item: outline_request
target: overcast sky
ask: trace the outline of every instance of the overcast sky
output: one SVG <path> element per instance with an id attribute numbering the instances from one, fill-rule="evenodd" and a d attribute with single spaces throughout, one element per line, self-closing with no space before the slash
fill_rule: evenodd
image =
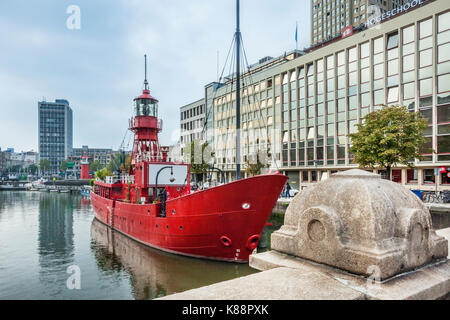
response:
<path id="1" fill-rule="evenodd" d="M 14 0 L 2 0 L 0 4 L 0 148 L 14 147 L 16 151 L 38 149 L 38 100 L 68 99 L 73 110 L 73 147 L 88 146 L 118 149 L 127 130 L 128 120 L 132 115 L 132 100 L 142 92 L 144 71 L 143 53 L 148 53 L 150 91 L 159 101 L 159 115 L 164 121 L 164 130 L 160 137 L 163 145 L 173 144 L 179 124 L 179 108 L 203 97 L 204 85 L 217 79 L 217 50 L 221 69 L 235 30 L 235 0 L 108 0 L 44 0 L 38 1 Z M 310 0 L 241 0 L 241 31 L 250 65 L 265 56 L 277 56 L 295 48 L 295 25 L 298 20 L 299 38 L 299 49 L 310 45 Z M 70 5 L 77 5 L 81 12 L 81 29 L 69 30 L 65 24 L 71 14 L 65 13 Z M 131 136 L 129 132 L 126 136 L 127 143 Z"/>

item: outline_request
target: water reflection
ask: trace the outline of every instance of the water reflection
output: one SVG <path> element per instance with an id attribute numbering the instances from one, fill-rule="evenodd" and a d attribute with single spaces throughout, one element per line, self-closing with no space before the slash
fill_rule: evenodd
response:
<path id="1" fill-rule="evenodd" d="M 145 246 L 113 230 L 94 218 L 91 227 L 91 235 L 93 242 L 91 248 L 94 252 L 98 268 L 105 272 L 121 273 L 123 271 L 129 272 L 133 296 L 137 299 L 150 299 L 207 285 L 257 272 L 246 265 L 211 261 L 184 257 L 166 253 Z"/>
<path id="2" fill-rule="evenodd" d="M 39 265 L 40 267 L 39 274 L 39 278 L 42 283 L 49 284 L 47 287 L 52 291 L 51 295 L 56 295 L 67 289 L 62 286 L 58 286 L 50 285 L 50 283 L 63 283 L 67 277 L 66 269 L 70 265 L 74 264 L 74 243 L 73 220 L 74 198 L 66 194 L 41 193 L 39 204 L 39 221 L 38 244 Z"/>

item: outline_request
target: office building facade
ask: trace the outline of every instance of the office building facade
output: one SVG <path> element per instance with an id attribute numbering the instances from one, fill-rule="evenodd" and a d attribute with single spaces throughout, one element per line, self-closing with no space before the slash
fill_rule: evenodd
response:
<path id="1" fill-rule="evenodd" d="M 111 148 L 90 148 L 86 145 L 84 145 L 80 148 L 73 148 L 72 151 L 71 156 L 77 158 L 81 159 L 81 157 L 85 154 L 87 155 L 90 160 L 94 162 L 98 162 L 103 166 L 104 166 L 108 165 L 111 160 L 112 160 L 114 152 Z"/>
<path id="2" fill-rule="evenodd" d="M 60 164 L 72 153 L 73 139 L 73 113 L 68 101 L 63 99 L 58 99 L 53 102 L 44 101 L 38 102 L 38 120 L 39 148 L 39 159 L 47 159 L 50 163 L 50 173 L 58 173 L 60 170 Z"/>
<path id="3" fill-rule="evenodd" d="M 204 130 L 206 115 L 205 99 L 203 98 L 190 104 L 184 106 L 180 108 L 180 146 L 183 147 L 193 141 L 198 140 L 204 140 Z"/>
<path id="4" fill-rule="evenodd" d="M 371 28 L 357 32 L 352 35 L 290 59 L 284 59 L 277 64 L 263 66 L 251 74 L 244 74 L 241 107 L 241 164 L 256 150 L 268 150 L 272 157 L 272 167 L 288 175 L 291 185 L 299 189 L 310 185 L 335 172 L 357 167 L 350 152 L 351 142 L 347 136 L 356 131 L 356 124 L 360 123 L 365 115 L 386 105 L 406 105 L 410 111 L 418 111 L 430 124 L 423 134 L 428 138 L 424 148 L 431 147 L 436 153 L 424 154 L 424 160 L 414 162 L 415 168 L 399 167 L 392 169 L 391 179 L 412 189 L 433 190 L 437 185 L 439 189 L 450 189 L 450 2 L 422 0 L 423 4 L 392 18 L 383 21 L 380 28 Z M 234 82 L 226 82 L 214 86 L 210 84 L 205 87 L 211 102 L 211 116 L 207 116 L 207 136 L 211 138 L 217 166 L 226 172 L 229 180 L 235 178 L 235 137 L 232 133 L 236 126 Z M 383 168 L 373 170 L 382 175 L 386 174 Z M 435 169 L 440 171 L 435 175 Z"/>

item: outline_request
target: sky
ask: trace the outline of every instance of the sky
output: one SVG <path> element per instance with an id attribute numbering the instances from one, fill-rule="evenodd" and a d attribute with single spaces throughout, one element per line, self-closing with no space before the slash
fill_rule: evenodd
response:
<path id="1" fill-rule="evenodd" d="M 37 1 L 5 0 L 0 2 L 0 148 L 12 147 L 17 151 L 38 150 L 38 101 L 68 100 L 73 111 L 73 147 L 119 148 L 122 144 L 130 146 L 131 132 L 127 132 L 128 120 L 133 114 L 133 99 L 142 93 L 144 76 L 144 54 L 148 54 L 148 78 L 152 95 L 159 100 L 159 116 L 163 121 L 163 131 L 160 135 L 160 142 L 164 145 L 175 144 L 179 137 L 180 107 L 203 98 L 205 85 L 217 79 L 217 54 L 221 71 L 235 31 L 235 0 L 229 0 L 70 0 L 43 0 Z M 250 65 L 267 56 L 276 57 L 295 48 L 295 28 L 298 21 L 298 49 L 310 46 L 310 0 L 241 0 L 241 33 Z M 77 21 L 73 11 L 67 9 L 72 5 L 79 7 L 79 28 L 67 28 Z"/>

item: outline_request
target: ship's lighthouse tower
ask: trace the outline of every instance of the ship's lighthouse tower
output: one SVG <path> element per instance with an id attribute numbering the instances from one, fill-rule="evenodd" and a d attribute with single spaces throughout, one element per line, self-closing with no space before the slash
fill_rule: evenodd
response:
<path id="1" fill-rule="evenodd" d="M 144 88 L 141 95 L 134 99 L 135 107 L 134 117 L 130 121 L 130 130 L 135 133 L 133 148 L 133 157 L 131 163 L 130 174 L 135 174 L 135 183 L 143 188 L 146 188 L 148 173 L 148 163 L 164 161 L 158 139 L 158 134 L 162 129 L 162 121 L 158 119 L 158 100 L 151 96 L 147 80 L 147 63 L 145 54 L 145 73 Z"/>
<path id="2" fill-rule="evenodd" d="M 81 172 L 80 179 L 91 179 L 91 175 L 89 173 L 89 165 L 88 158 L 86 154 L 83 154 L 81 161 Z"/>

